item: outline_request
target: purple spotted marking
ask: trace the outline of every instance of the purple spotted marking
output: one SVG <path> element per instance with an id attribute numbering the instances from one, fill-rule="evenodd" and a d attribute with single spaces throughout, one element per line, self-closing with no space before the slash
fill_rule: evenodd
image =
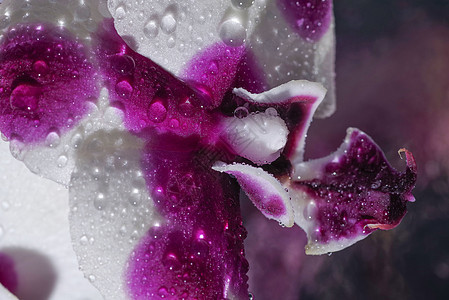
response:
<path id="1" fill-rule="evenodd" d="M 407 169 L 403 172 L 399 172 L 391 167 L 380 148 L 365 134 L 357 130 L 352 131 L 347 149 L 336 158 L 332 159 L 321 166 L 321 176 L 312 180 L 294 182 L 294 187 L 305 191 L 314 201 L 317 207 L 315 215 L 317 222 L 317 229 L 315 238 L 320 243 L 325 243 L 342 238 L 352 238 L 361 234 L 367 235 L 377 229 L 391 229 L 398 225 L 406 213 L 406 204 L 410 201 L 415 201 L 410 191 L 414 188 L 417 176 L 415 163 L 412 155 L 406 149 L 407 161 Z"/>
<path id="2" fill-rule="evenodd" d="M 147 147 L 142 163 L 148 187 L 158 210 L 167 221 L 159 227 L 153 227 L 140 242 L 131 258 L 127 273 L 128 287 L 133 299 L 160 297 L 170 299 L 217 299 L 230 298 L 243 299 L 248 297 L 247 275 L 248 264 L 244 256 L 243 242 L 246 236 L 246 231 L 242 225 L 238 196 L 238 185 L 227 175 L 202 168 L 195 163 L 196 152 L 186 152 L 159 150 Z M 180 149 L 184 146 L 179 144 Z"/>
<path id="3" fill-rule="evenodd" d="M 287 214 L 287 210 L 284 203 L 282 199 L 279 195 L 271 193 L 270 196 L 270 189 L 268 189 L 272 187 L 262 185 L 257 179 L 250 175 L 241 172 L 235 171 L 228 171 L 228 173 L 235 176 L 238 180 L 241 186 L 245 192 L 254 204 L 264 215 L 278 219 Z"/>
<path id="4" fill-rule="evenodd" d="M 300 36 L 307 40 L 314 41 L 318 41 L 327 31 L 330 25 L 332 13 L 332 0 L 298 0 L 294 1 L 288 0 L 277 0 L 277 3 L 280 10 L 284 15 L 290 26 L 300 34 Z"/>
<path id="5" fill-rule="evenodd" d="M 205 89 L 202 93 L 199 88 L 192 88 L 147 58 L 137 53 L 127 46 L 115 30 L 111 20 L 106 20 L 96 36 L 97 43 L 96 52 L 106 85 L 110 92 L 110 100 L 113 105 L 123 110 L 125 115 L 125 125 L 131 132 L 146 135 L 169 133 L 181 137 L 198 136 L 203 135 L 201 130 L 208 130 L 208 126 L 213 126 L 211 114 L 206 114 L 203 108 L 209 106 L 205 104 L 208 100 L 212 106 L 212 101 Z"/>
<path id="6" fill-rule="evenodd" d="M 35 144 L 43 141 L 51 131 L 61 134 L 75 126 L 88 111 L 87 101 L 95 101 L 98 97 L 98 91 L 96 87 L 95 72 L 85 53 L 85 48 L 66 29 L 47 24 L 20 24 L 10 29 L 1 43 L 0 48 L 0 130 L 8 139 L 17 139 L 23 142 Z"/>
<path id="7" fill-rule="evenodd" d="M 0 284 L 2 285 L 12 293 L 14 294 L 17 290 L 18 284 L 18 277 L 15 269 L 15 265 L 13 259 L 7 255 L 1 252 L 0 253 Z"/>

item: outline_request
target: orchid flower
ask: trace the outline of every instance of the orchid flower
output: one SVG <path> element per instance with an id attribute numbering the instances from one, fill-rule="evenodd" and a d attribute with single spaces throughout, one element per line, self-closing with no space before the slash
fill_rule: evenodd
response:
<path id="1" fill-rule="evenodd" d="M 307 233 L 306 253 L 315 255 L 342 250 L 379 229 L 391 229 L 398 225 L 406 212 L 406 203 L 414 200 L 411 193 L 416 180 L 416 166 L 412 154 L 404 149 L 407 170 L 400 172 L 391 167 L 380 149 L 369 136 L 357 129 L 350 128 L 340 148 L 328 157 L 304 162 L 305 138 L 312 118 L 330 116 L 335 108 L 333 74 L 334 48 L 332 1 L 243 0 L 179 1 L 93 1 L 15 0 L 0 4 L 3 28 L 0 44 L 0 130 L 10 144 L 11 154 L 31 171 L 69 188 L 68 206 L 53 204 L 46 193 L 57 189 L 52 182 L 40 182 L 48 189 L 34 205 L 45 205 L 67 223 L 80 270 L 106 299 L 249 299 L 247 265 L 243 243 L 247 233 L 240 212 L 239 194 L 241 189 L 263 215 L 287 227 L 298 225 Z M 20 297 L 23 278 L 13 251 L 1 251 L 5 247 L 33 247 L 29 240 L 14 236 L 13 227 L 21 225 L 15 216 L 4 213 L 1 230 L 7 232 L 8 242 L 0 247 L 0 265 L 5 267 L 0 279 L 5 287 Z M 49 221 L 46 231 L 48 237 L 69 234 L 56 232 L 57 223 Z M 63 251 L 67 256 L 71 250 L 67 245 Z M 64 198 L 63 190 L 54 198 Z M 29 219 L 36 223 L 42 215 Z"/>

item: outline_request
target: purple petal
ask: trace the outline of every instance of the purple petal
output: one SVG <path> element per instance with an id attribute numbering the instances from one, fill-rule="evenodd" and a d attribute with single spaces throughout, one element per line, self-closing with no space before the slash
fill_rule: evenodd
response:
<path id="1" fill-rule="evenodd" d="M 208 105 L 202 101 L 209 98 L 199 95 L 184 83 L 147 58 L 140 55 L 129 48 L 113 28 L 112 21 L 108 20 L 103 25 L 95 37 L 97 44 L 97 54 L 109 94 L 111 105 L 124 110 L 124 119 L 126 127 L 131 131 L 137 133 L 143 133 L 147 131 L 162 133 L 170 133 L 185 137 L 201 133 L 200 123 L 205 126 L 211 122 L 211 117 L 204 113 L 203 107 Z"/>
<path id="2" fill-rule="evenodd" d="M 391 229 L 398 225 L 406 212 L 406 203 L 414 200 L 411 193 L 416 181 L 416 165 L 410 152 L 404 150 L 407 157 L 407 167 L 405 172 L 399 172 L 390 166 L 380 148 L 364 133 L 356 129 L 348 129 L 347 135 L 341 147 L 334 153 L 324 158 L 294 165 L 293 180 L 289 187 L 294 190 L 293 202 L 295 213 L 295 222 L 305 230 L 308 236 L 309 242 L 306 248 L 307 254 L 321 254 L 340 250 L 351 245 L 365 237 L 377 229 Z"/>
<path id="3" fill-rule="evenodd" d="M 140 157 L 143 146 L 143 142 L 126 131 L 101 129 L 89 134 L 79 145 L 77 149 L 76 167 L 69 186 L 70 206 L 70 228 L 73 247 L 78 257 L 80 267 L 84 273 L 85 277 L 108 299 L 128 299 L 124 274 L 127 262 L 134 248 L 151 226 L 160 222 L 160 218 L 156 212 L 152 201 L 146 188 L 144 176 L 140 167 Z"/>
<path id="4" fill-rule="evenodd" d="M 281 11 L 285 16 L 288 21 L 290 26 L 294 28 L 303 38 L 315 41 L 319 40 L 326 32 L 330 26 L 332 13 L 332 0 L 299 0 L 294 1 L 286 0 L 276 0 Z"/>
<path id="5" fill-rule="evenodd" d="M 223 43 L 218 43 L 198 54 L 190 61 L 185 71 L 184 70 L 180 77 L 185 79 L 202 94 L 207 98 L 211 98 L 211 103 L 205 108 L 214 108 L 220 105 L 223 98 L 233 82 L 239 66 L 240 61 L 245 51 L 244 47 L 233 47 L 227 46 Z"/>
<path id="6" fill-rule="evenodd" d="M 242 225 L 238 197 L 238 186 L 228 176 L 210 170 L 211 162 L 204 161 L 204 156 L 196 157 L 195 152 L 186 152 L 159 150 L 148 147 L 143 158 L 143 167 L 147 184 L 156 207 L 164 220 L 160 226 L 154 226 L 140 241 L 129 261 L 127 272 L 128 287 L 133 299 L 164 297 L 171 299 L 193 298 L 216 299 L 224 298 L 243 299 L 248 298 L 247 275 L 248 265 L 244 256 L 243 241 L 246 236 L 246 231 Z M 180 144 L 180 150 L 184 147 Z"/>
<path id="7" fill-rule="evenodd" d="M 291 227 L 294 223 L 294 215 L 289 194 L 279 181 L 270 174 L 262 169 L 243 164 L 236 164 L 228 165 L 219 163 L 213 166 L 214 170 L 235 176 L 240 185 L 254 205 L 261 211 L 263 215 L 269 219 L 274 219 L 284 226 Z"/>
<path id="8" fill-rule="evenodd" d="M 86 55 L 84 46 L 69 33 L 66 29 L 47 24 L 23 24 L 10 28 L 2 42 L 0 48 L 0 130 L 9 139 L 14 139 L 29 144 L 42 143 L 51 133 L 62 134 L 75 126 L 89 110 L 89 101 L 95 101 L 99 95 L 96 87 L 95 72 Z"/>

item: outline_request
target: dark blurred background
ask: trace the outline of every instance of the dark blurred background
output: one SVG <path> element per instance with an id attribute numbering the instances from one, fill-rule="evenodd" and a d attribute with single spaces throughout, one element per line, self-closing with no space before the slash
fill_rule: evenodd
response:
<path id="1" fill-rule="evenodd" d="M 334 0 L 337 43 L 336 69 L 337 77 L 337 112 L 330 118 L 313 122 L 309 132 L 306 153 L 307 158 L 322 157 L 334 151 L 341 143 L 347 127 L 357 127 L 368 133 L 379 144 L 395 167 L 403 169 L 404 165 L 396 152 L 404 146 L 415 154 L 418 165 L 418 182 L 414 194 L 417 201 L 408 205 L 409 212 L 397 229 L 385 232 L 379 231 L 353 246 L 330 256 L 311 257 L 304 254 L 305 235 L 299 228 L 283 229 L 274 222 L 266 221 L 260 213 L 254 210 L 249 202 L 244 203 L 246 226 L 249 232 L 246 245 L 250 267 L 250 290 L 254 292 L 256 300 L 273 299 L 449 299 L 449 68 L 449 0 Z"/>

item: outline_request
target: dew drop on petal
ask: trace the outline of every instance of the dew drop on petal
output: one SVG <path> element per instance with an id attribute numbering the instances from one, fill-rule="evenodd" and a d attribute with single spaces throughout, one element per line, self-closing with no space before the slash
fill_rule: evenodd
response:
<path id="1" fill-rule="evenodd" d="M 229 46 L 236 47 L 240 46 L 244 43 L 247 36 L 246 29 L 242 23 L 238 18 L 235 17 L 224 20 L 220 25 L 219 30 L 219 35 L 222 40 L 225 44 Z"/>
<path id="2" fill-rule="evenodd" d="M 250 7 L 254 4 L 255 0 L 231 0 L 232 5 L 236 8 L 242 9 L 246 9 Z"/>
<path id="3" fill-rule="evenodd" d="M 145 25 L 143 30 L 146 37 L 149 38 L 153 38 L 157 36 L 159 31 L 158 30 L 159 25 L 158 22 L 157 18 L 150 18 L 150 19 Z"/>
<path id="4" fill-rule="evenodd" d="M 48 147 L 53 148 L 57 147 L 60 143 L 60 141 L 61 139 L 59 134 L 55 131 L 51 131 L 47 136 L 45 142 Z"/>
<path id="5" fill-rule="evenodd" d="M 248 116 L 249 113 L 247 108 L 242 106 L 241 107 L 237 107 L 234 112 L 234 116 L 237 118 L 242 119 Z"/>
<path id="6" fill-rule="evenodd" d="M 156 102 L 152 103 L 148 109 L 148 116 L 150 120 L 156 123 L 159 123 L 164 121 L 166 117 L 167 113 L 167 110 L 163 103 L 160 101 L 154 101 Z"/>
<path id="7" fill-rule="evenodd" d="M 57 160 L 57 164 L 59 168 L 62 168 L 66 166 L 68 161 L 68 160 L 67 156 L 63 155 L 61 155 Z"/>
<path id="8" fill-rule="evenodd" d="M 15 109 L 19 109 L 25 111 L 29 111 L 34 112 L 38 107 L 38 103 L 41 92 L 41 88 L 32 84 L 23 83 L 15 87 L 11 94 L 10 99 L 10 104 L 11 108 Z"/>
<path id="9" fill-rule="evenodd" d="M 33 70 L 39 74 L 43 74 L 47 72 L 48 70 L 48 66 L 46 62 L 42 60 L 37 60 L 33 65 Z"/>
<path id="10" fill-rule="evenodd" d="M 124 6 L 121 5 L 117 7 L 115 13 L 115 18 L 119 19 L 119 20 L 123 19 L 126 15 L 126 10 Z"/>
<path id="11" fill-rule="evenodd" d="M 172 12 L 168 12 L 162 17 L 160 26 L 163 32 L 167 34 L 171 34 L 176 30 L 177 22 L 175 17 Z"/>
<path id="12" fill-rule="evenodd" d="M 130 97 L 132 95 L 133 89 L 132 85 L 126 80 L 121 80 L 123 81 L 119 81 L 116 85 L 115 90 L 120 97 L 126 99 Z"/>

